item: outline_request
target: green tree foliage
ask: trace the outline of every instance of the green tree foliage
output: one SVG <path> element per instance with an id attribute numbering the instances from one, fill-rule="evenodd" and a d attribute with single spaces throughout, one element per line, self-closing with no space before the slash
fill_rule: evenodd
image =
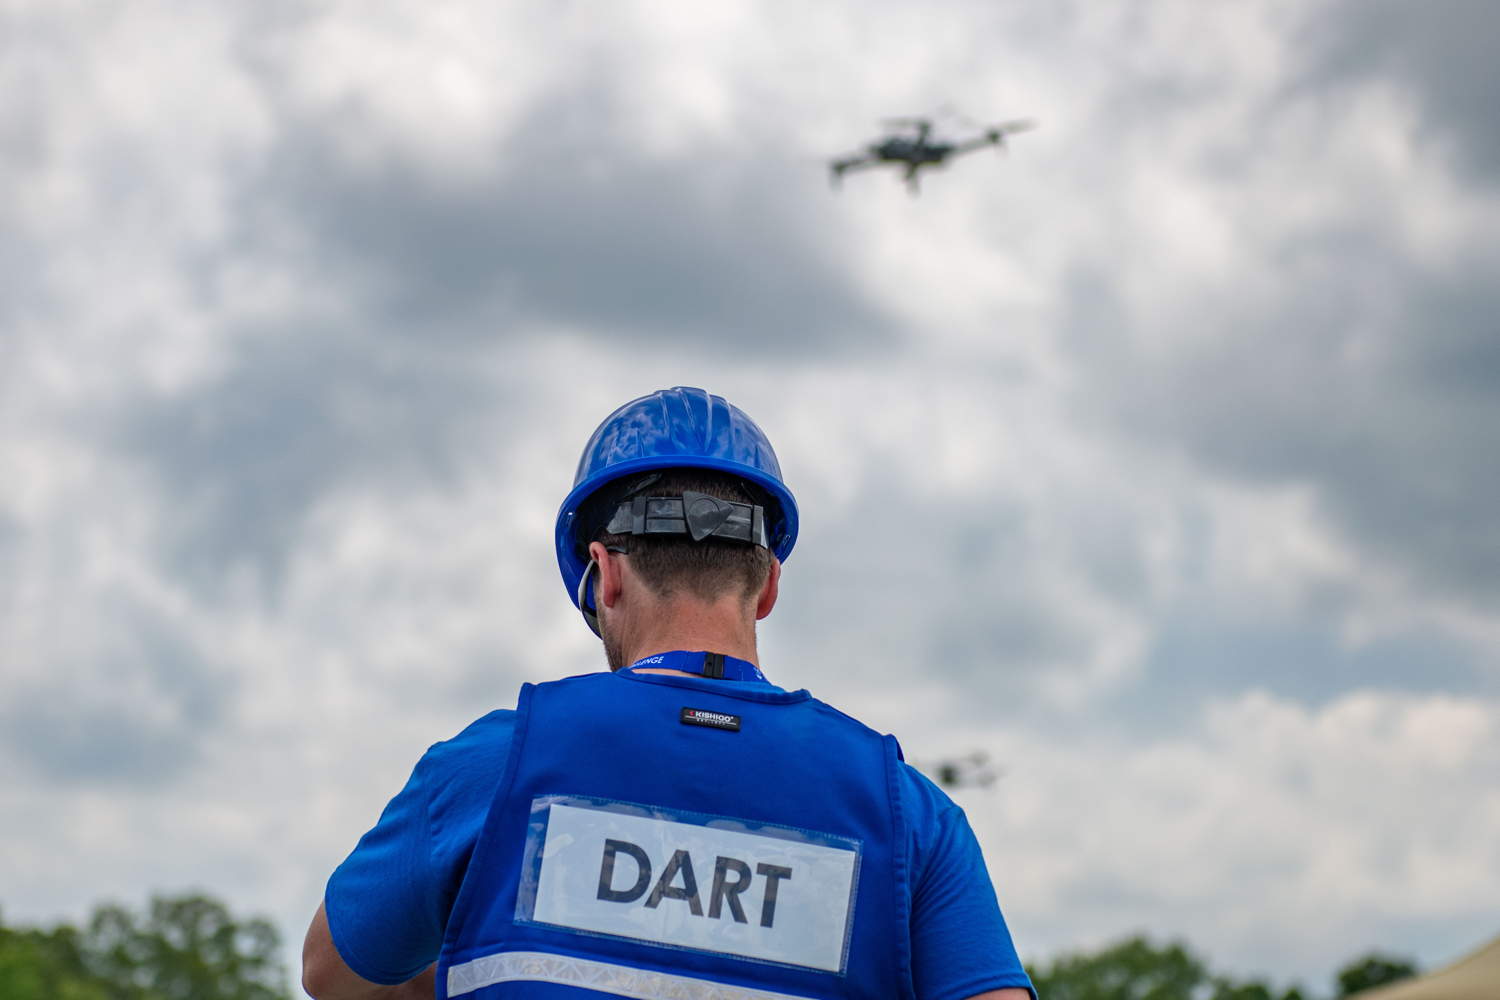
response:
<path id="1" fill-rule="evenodd" d="M 0 980 L 6 1000 L 110 1000 L 110 993 L 86 970 L 76 928 L 60 927 L 51 931 L 7 928 L 0 924 Z"/>
<path id="2" fill-rule="evenodd" d="M 1349 997 L 1361 991 L 1395 982 L 1415 975 L 1417 970 L 1415 964 L 1401 958 L 1376 952 L 1366 955 L 1347 964 L 1336 975 L 1339 998 Z"/>
<path id="3" fill-rule="evenodd" d="M 0 927 L 0 981 L 6 1000 L 290 1000 L 285 972 L 278 959 L 278 934 L 264 919 L 236 920 L 222 903 L 202 895 L 152 899 L 143 915 L 113 904 L 98 907 L 82 929 L 61 925 L 50 930 Z"/>
<path id="4" fill-rule="evenodd" d="M 1141 936 L 1119 942 L 1095 953 L 1063 955 L 1047 965 L 1029 969 L 1033 983 L 1043 1000 L 1303 1000 L 1296 988 L 1278 993 L 1262 980 L 1237 981 L 1225 976 L 1211 974 L 1206 965 L 1180 942 L 1157 946 Z"/>
<path id="5" fill-rule="evenodd" d="M 1094 954 L 1069 954 L 1058 957 L 1050 965 L 1031 970 L 1034 985 L 1040 995 L 1050 1000 L 1196 1000 L 1195 993 L 1207 979 L 1207 972 L 1202 963 L 1178 942 L 1157 948 L 1144 938 L 1137 937 L 1122 941 Z"/>
<path id="6" fill-rule="evenodd" d="M 1208 995 L 1211 1000 L 1290 1000 L 1297 995 L 1295 990 L 1291 990 L 1284 994 L 1275 994 L 1267 983 L 1257 980 L 1239 983 L 1216 976 L 1212 984 L 1212 990 Z"/>

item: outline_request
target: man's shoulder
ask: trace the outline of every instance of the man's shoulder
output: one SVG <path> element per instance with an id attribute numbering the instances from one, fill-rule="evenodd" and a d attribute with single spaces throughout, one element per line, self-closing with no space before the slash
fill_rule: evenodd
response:
<path id="1" fill-rule="evenodd" d="M 507 739 L 514 730 L 516 711 L 512 709 L 494 709 L 470 723 L 456 735 L 433 746 L 438 747 L 461 747 L 501 739 Z"/>
<path id="2" fill-rule="evenodd" d="M 906 762 L 896 738 L 870 726 L 859 719 L 820 699 L 812 698 L 813 702 L 818 708 L 877 738 L 890 741 L 894 747 L 897 758 L 895 762 L 895 785 L 900 798 L 901 807 L 911 829 L 917 835 L 922 837 L 964 815 L 963 811 L 944 790 L 915 767 Z"/>
<path id="3" fill-rule="evenodd" d="M 812 694 L 810 698 L 811 703 L 816 709 L 836 718 L 873 737 L 883 740 L 887 740 L 894 744 L 899 758 L 900 754 L 900 747 L 894 736 L 883 732 L 869 725 L 858 718 L 821 699 Z"/>
<path id="4" fill-rule="evenodd" d="M 446 773 L 456 769 L 469 770 L 497 759 L 503 762 L 514 737 L 516 714 L 514 709 L 496 709 L 475 720 L 451 738 L 432 744 L 424 754 L 418 766 L 429 773 Z"/>
<path id="5" fill-rule="evenodd" d="M 963 817 L 963 810 L 942 788 L 915 767 L 903 761 L 897 766 L 897 777 L 904 807 L 916 826 L 932 826 L 951 821 L 955 816 Z"/>

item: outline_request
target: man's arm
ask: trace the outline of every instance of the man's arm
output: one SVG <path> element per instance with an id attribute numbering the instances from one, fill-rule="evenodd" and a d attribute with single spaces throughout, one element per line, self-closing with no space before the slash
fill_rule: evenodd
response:
<path id="1" fill-rule="evenodd" d="M 431 1000 L 435 995 L 436 965 L 431 966 L 408 982 L 392 985 L 383 985 L 371 982 L 356 974 L 342 958 L 333 942 L 324 906 L 320 904 L 307 933 L 304 944 L 302 983 L 303 989 L 315 1000 Z"/>
<path id="2" fill-rule="evenodd" d="M 1034 995 L 1002 914 L 983 854 L 962 810 L 935 784 L 910 768 L 901 769 L 902 808 L 909 818 L 912 881 L 911 940 L 912 970 L 917 997 L 964 997 L 968 1000 L 1030 1000 Z"/>

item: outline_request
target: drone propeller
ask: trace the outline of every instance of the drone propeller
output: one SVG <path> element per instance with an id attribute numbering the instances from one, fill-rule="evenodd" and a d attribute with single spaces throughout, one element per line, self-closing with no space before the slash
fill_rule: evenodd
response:
<path id="1" fill-rule="evenodd" d="M 990 123 L 982 122 L 967 115 L 953 112 L 953 119 L 960 125 L 982 131 L 987 134 L 995 133 L 1008 134 L 1029 130 L 1038 126 L 1035 119 L 1018 119 L 997 123 Z"/>
<path id="2" fill-rule="evenodd" d="M 1011 134 L 1029 130 L 1036 128 L 1038 123 L 1033 119 L 1016 119 L 986 127 L 989 131 L 1003 134 Z"/>
<path id="3" fill-rule="evenodd" d="M 1008 155 L 1007 135 L 1028 130 L 1036 127 L 1036 121 L 1029 119 L 1017 119 L 985 127 L 984 136 L 988 141 L 996 146 L 998 152 Z"/>
<path id="4" fill-rule="evenodd" d="M 926 117 L 912 116 L 900 116 L 881 119 L 880 123 L 883 127 L 894 128 L 912 127 L 917 128 L 931 128 L 932 120 Z"/>

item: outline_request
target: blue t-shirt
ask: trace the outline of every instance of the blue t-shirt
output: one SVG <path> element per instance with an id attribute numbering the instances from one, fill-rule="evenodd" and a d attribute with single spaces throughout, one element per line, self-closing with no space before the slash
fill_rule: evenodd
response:
<path id="1" fill-rule="evenodd" d="M 433 745 L 417 764 L 408 782 L 329 880 L 324 902 L 334 943 L 348 967 L 365 979 L 384 984 L 404 983 L 436 960 L 443 941 L 446 923 L 506 764 L 514 732 L 515 711 L 499 709 L 476 721 L 453 739 Z M 912 864 L 911 953 L 916 995 L 923 1000 L 960 1000 L 995 988 L 1032 987 L 1013 946 L 977 841 L 962 810 L 941 790 L 913 768 L 903 765 L 898 789 L 909 832 Z M 754 687 L 780 691 L 769 684 L 749 682 Z"/>

